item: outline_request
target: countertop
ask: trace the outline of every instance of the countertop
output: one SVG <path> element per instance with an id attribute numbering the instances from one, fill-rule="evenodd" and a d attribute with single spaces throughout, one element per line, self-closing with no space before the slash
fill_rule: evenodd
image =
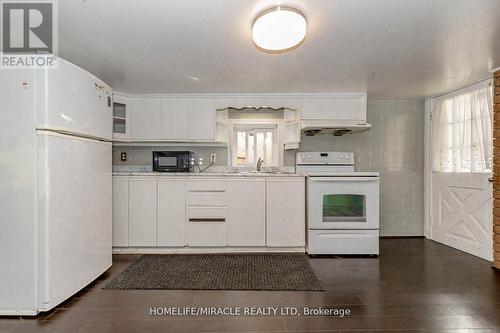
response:
<path id="1" fill-rule="evenodd" d="M 118 172 L 113 172 L 113 176 L 127 176 L 160 177 L 182 176 L 187 177 L 300 177 L 304 178 L 306 176 L 299 174 L 295 173 L 281 172 L 260 172 L 262 173 L 254 172 L 202 172 L 204 173 L 196 172 L 141 172 L 133 171 L 131 172 L 122 171 Z"/>

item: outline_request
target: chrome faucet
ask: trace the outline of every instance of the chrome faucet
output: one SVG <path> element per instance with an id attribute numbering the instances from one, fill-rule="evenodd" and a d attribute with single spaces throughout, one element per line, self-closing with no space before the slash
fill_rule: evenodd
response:
<path id="1" fill-rule="evenodd" d="M 263 159 L 259 157 L 258 161 L 257 162 L 257 172 L 260 172 L 261 171 L 261 167 L 264 161 Z"/>

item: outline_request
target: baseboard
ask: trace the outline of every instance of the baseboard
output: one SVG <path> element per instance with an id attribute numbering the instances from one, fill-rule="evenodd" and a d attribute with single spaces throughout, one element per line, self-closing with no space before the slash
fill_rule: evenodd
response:
<path id="1" fill-rule="evenodd" d="M 290 253 L 306 253 L 305 247 L 225 247 L 219 248 L 213 247 L 199 247 L 195 248 L 191 247 L 169 248 L 147 247 L 113 247 L 113 254 L 171 254 L 194 253 L 281 253 L 285 252 Z"/>
<path id="2" fill-rule="evenodd" d="M 425 236 L 421 235 L 423 236 L 380 236 L 380 238 L 385 238 L 389 239 L 398 238 L 425 238 Z"/>
<path id="3" fill-rule="evenodd" d="M 20 309 L 16 310 L 0 310 L 0 316 L 10 316 L 14 317 L 25 316 L 36 316 L 38 313 L 38 311 L 33 309 Z"/>

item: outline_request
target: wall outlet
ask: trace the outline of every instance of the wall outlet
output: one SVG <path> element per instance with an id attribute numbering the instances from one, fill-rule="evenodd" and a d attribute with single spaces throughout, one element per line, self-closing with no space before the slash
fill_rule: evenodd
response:
<path id="1" fill-rule="evenodd" d="M 127 153 L 125 152 L 121 152 L 121 161 L 126 161 L 127 159 Z"/>
<path id="2" fill-rule="evenodd" d="M 216 154 L 211 154 L 211 163 L 215 163 L 216 161 Z"/>

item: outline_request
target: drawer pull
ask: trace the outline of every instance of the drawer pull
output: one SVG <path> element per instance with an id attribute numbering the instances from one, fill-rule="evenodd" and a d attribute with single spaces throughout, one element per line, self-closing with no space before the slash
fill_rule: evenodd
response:
<path id="1" fill-rule="evenodd" d="M 204 194 L 206 194 L 219 193 L 223 194 L 227 191 L 220 189 L 212 189 L 214 190 L 206 189 L 201 190 L 197 189 L 193 189 L 195 190 L 190 190 L 189 193 Z"/>
<path id="2" fill-rule="evenodd" d="M 189 221 L 190 222 L 224 222 L 227 220 L 224 218 L 190 218 Z"/>

